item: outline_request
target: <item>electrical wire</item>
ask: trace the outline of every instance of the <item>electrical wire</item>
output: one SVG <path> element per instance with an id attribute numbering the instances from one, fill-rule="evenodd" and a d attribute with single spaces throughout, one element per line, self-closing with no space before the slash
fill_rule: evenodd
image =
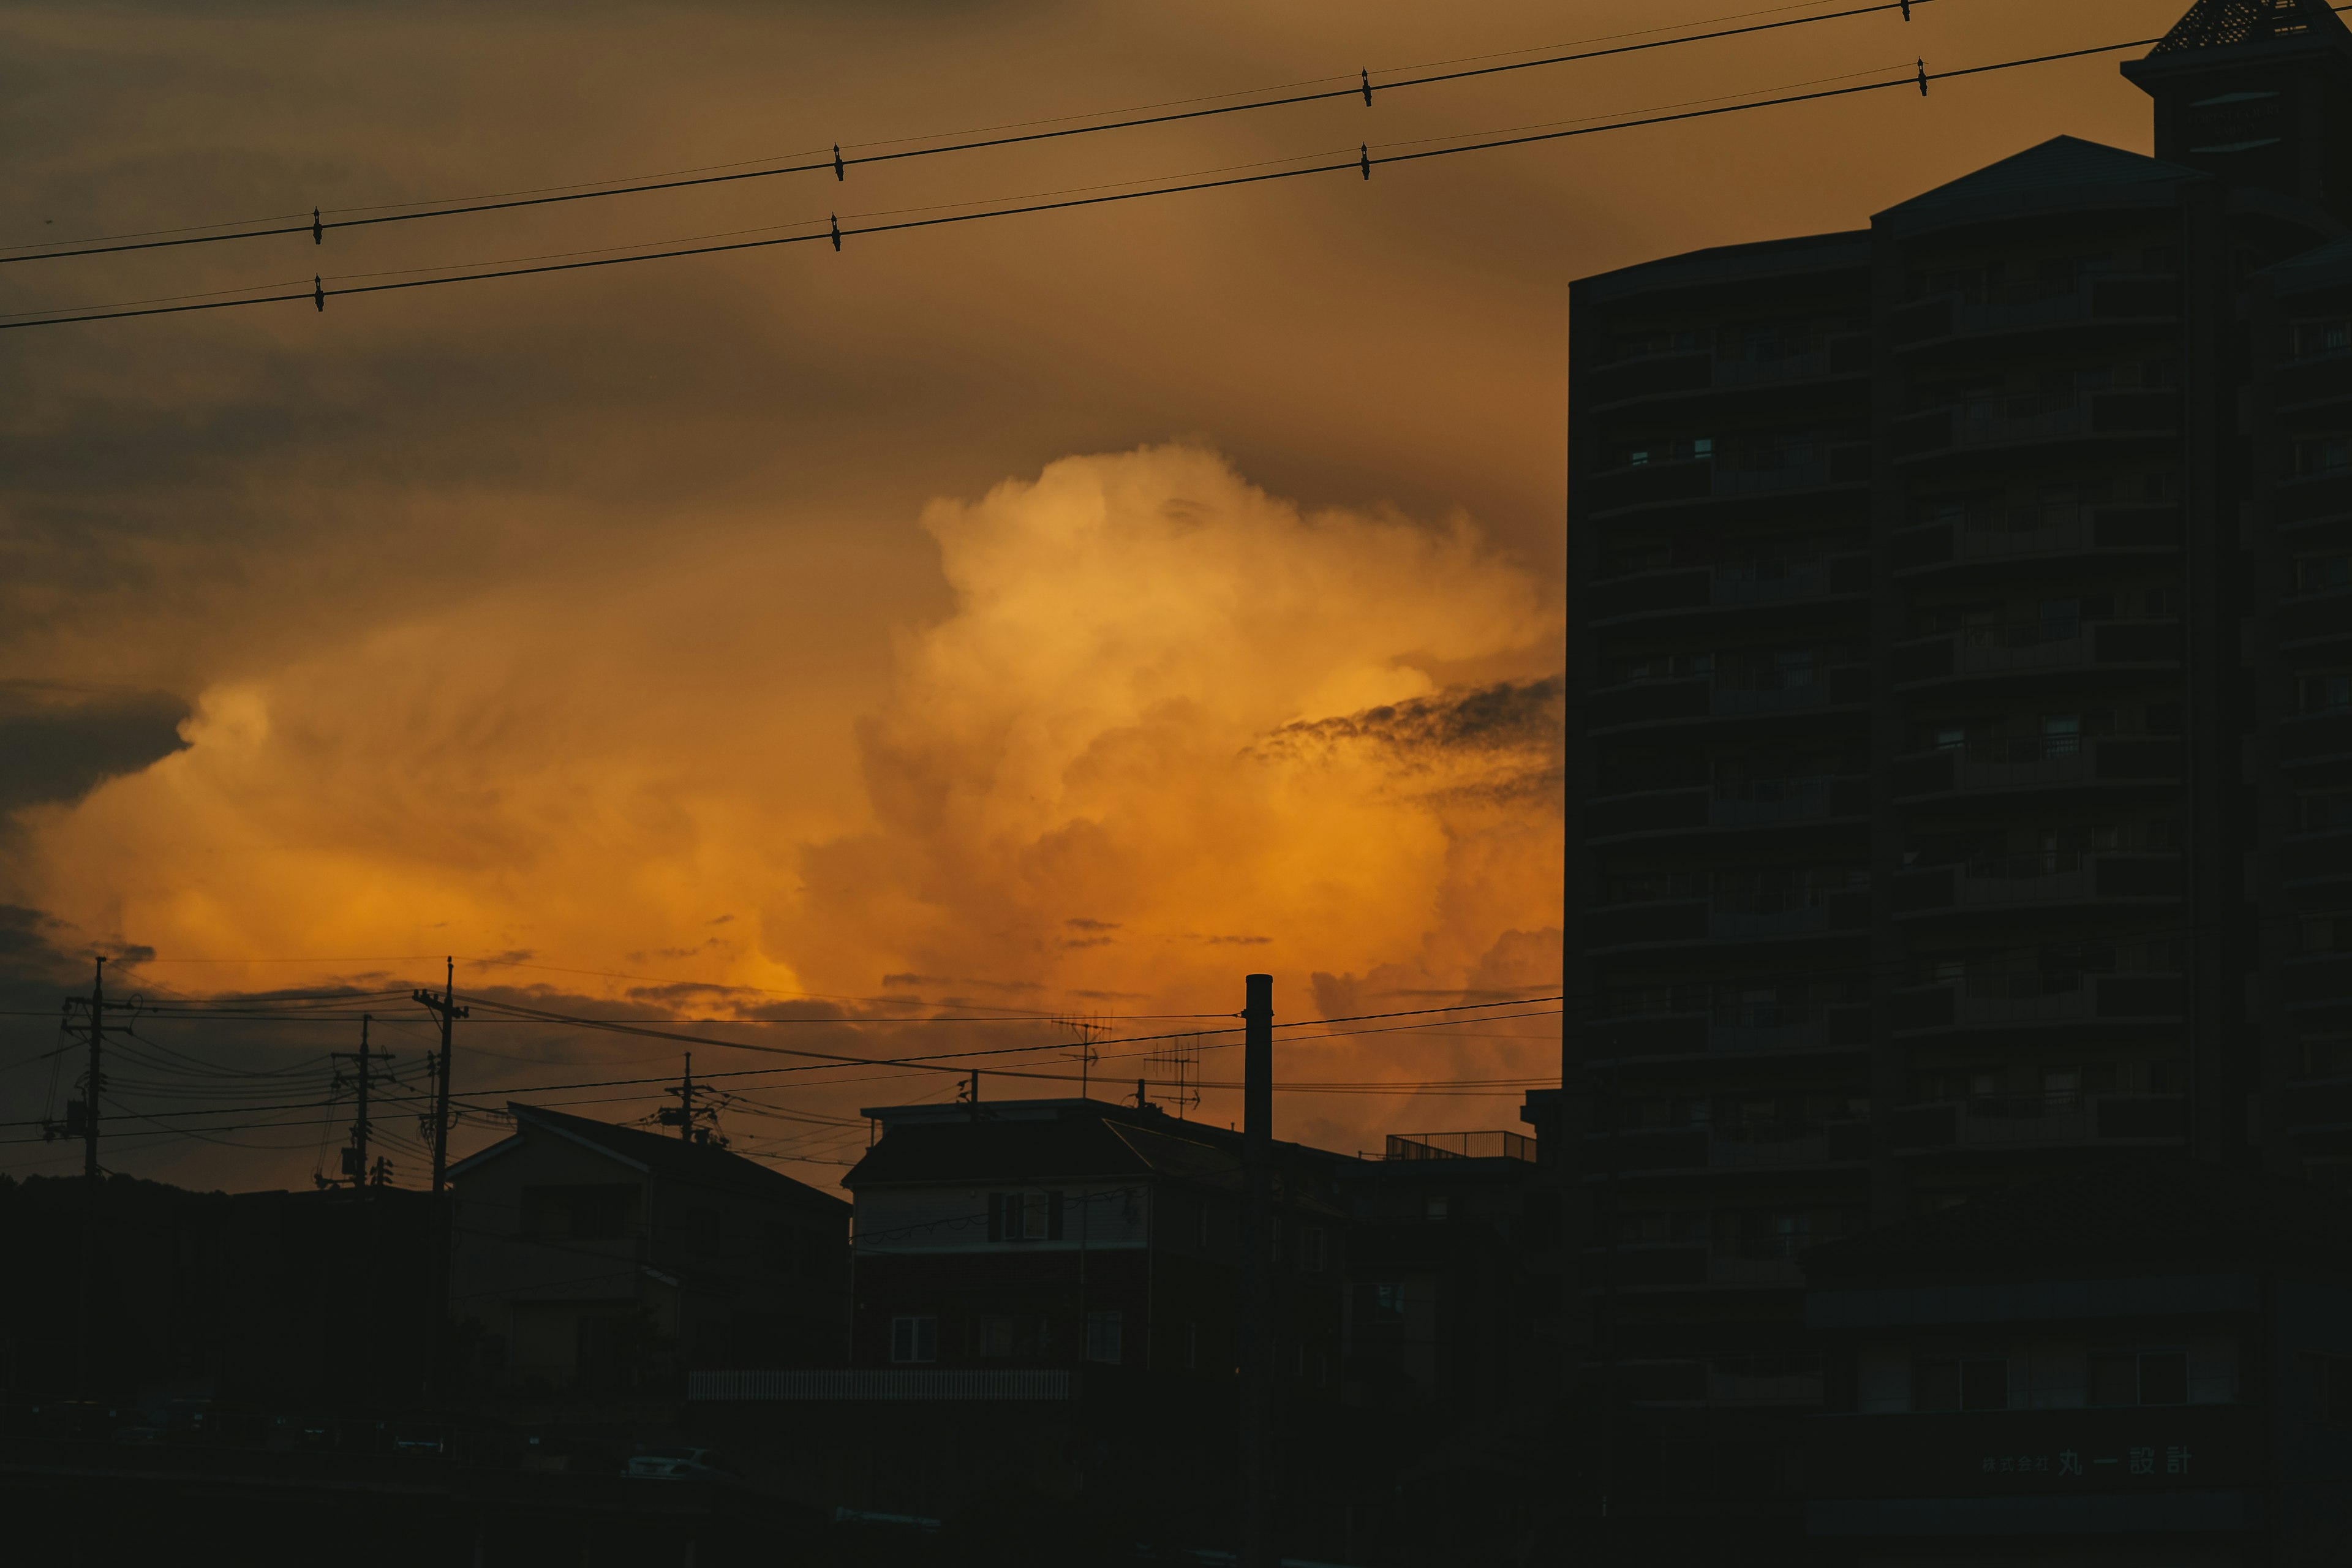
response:
<path id="1" fill-rule="evenodd" d="M 446 276 L 350 285 L 328 291 L 320 279 L 311 289 L 202 302 L 85 310 L 32 320 L 0 321 L 0 331 L 309 300 L 323 311 L 325 300 L 494 279 L 534 276 L 833 240 L 837 249 L 842 239 L 1248 185 L 1327 174 L 1360 172 L 1368 181 L 1373 168 L 1853 96 L 1916 85 L 1923 93 L 1931 82 L 2105 54 L 2149 45 L 2160 39 L 2139 39 L 1937 72 L 1920 67 L 1915 75 L 1746 101 L 1515 134 L 1475 133 L 1487 138 L 1451 146 L 1371 156 L 1367 147 L 1355 158 L 1283 170 L 947 215 L 843 227 L 836 222 L 829 230 L 704 245 L 675 245 L 633 254 L 459 272 Z"/>
<path id="2" fill-rule="evenodd" d="M 755 180 L 791 174 L 833 173 L 842 180 L 850 167 L 963 153 L 1286 107 L 1362 95 L 1369 109 L 1374 94 L 1814 25 L 1899 10 L 1907 21 L 1912 8 L 1933 0 L 1884 0 L 1878 3 L 1813 16 L 1790 18 L 1680 37 L 1415 77 L 1374 81 L 1367 68 L 1355 84 L 1213 107 L 1181 109 L 1091 124 L 949 142 L 942 145 L 875 152 L 792 154 L 818 160 L 722 172 L 678 171 L 677 174 L 623 184 L 605 181 L 496 195 L 396 205 L 423 210 L 333 209 L 337 214 L 373 212 L 374 216 L 326 217 L 323 209 L 306 224 L 295 213 L 268 227 L 205 234 L 177 231 L 177 237 L 148 237 L 175 231 L 147 231 L 147 236 L 107 237 L 96 242 L 55 242 L 70 248 L 16 247 L 17 255 L 0 255 L 0 264 L 206 244 L 309 233 L 321 244 L 326 231 Z M 881 147 L 967 133 L 947 132 L 856 146 Z M 1108 110 L 1082 119 L 1129 113 Z M 1340 76 L 1313 79 L 1349 82 Z"/>

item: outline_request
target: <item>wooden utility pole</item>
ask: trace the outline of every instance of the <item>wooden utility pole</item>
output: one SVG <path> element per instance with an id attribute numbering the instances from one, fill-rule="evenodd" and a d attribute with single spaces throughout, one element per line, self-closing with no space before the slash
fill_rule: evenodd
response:
<path id="1" fill-rule="evenodd" d="M 1273 1469 L 1276 1454 L 1273 1291 L 1269 1253 L 1272 1226 L 1272 976 L 1253 973 L 1245 977 L 1244 1093 L 1244 1197 L 1241 1219 L 1241 1297 L 1237 1330 L 1240 1420 L 1236 1499 L 1240 1568 L 1278 1568 Z"/>

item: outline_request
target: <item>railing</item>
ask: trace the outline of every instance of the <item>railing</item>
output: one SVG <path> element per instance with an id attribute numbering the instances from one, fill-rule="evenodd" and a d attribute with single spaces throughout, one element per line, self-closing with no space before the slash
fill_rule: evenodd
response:
<path id="1" fill-rule="evenodd" d="M 1074 1397 L 1073 1376 L 1068 1369 L 984 1370 L 941 1369 L 795 1370 L 688 1373 L 688 1400 L 701 1402 L 800 1401 L 827 1402 L 952 1401 L 1064 1401 Z"/>
<path id="2" fill-rule="evenodd" d="M 1389 1160 L 1444 1160 L 1475 1158 L 1506 1158 L 1530 1163 L 1538 1163 L 1537 1141 L 1532 1137 L 1506 1131 L 1435 1132 L 1387 1135 L 1384 1157 Z"/>
<path id="3" fill-rule="evenodd" d="M 1710 821 L 1717 826 L 1749 826 L 1811 819 L 1828 816 L 1830 775 L 1821 775 L 1802 779 L 1755 781 L 1738 786 L 1718 786 L 1710 805 Z"/>
<path id="4" fill-rule="evenodd" d="M 1952 443 L 1958 447 L 1979 446 L 2081 434 L 2088 421 L 2088 410 L 2082 403 L 2044 409 L 2027 405 L 2037 400 L 2008 399 L 1994 403 L 1960 405 L 1955 411 Z"/>
<path id="5" fill-rule="evenodd" d="M 1816 458 L 1771 467 L 1730 467 L 1718 459 L 1713 477 L 1713 494 L 1724 496 L 1769 493 L 1785 490 L 1821 488 L 1832 483 L 1826 458 Z"/>
<path id="6" fill-rule="evenodd" d="M 1711 581 L 1711 603 L 1720 605 L 1767 603 L 1820 597 L 1829 591 L 1829 568 L 1826 559 L 1817 558 L 1801 562 L 1747 562 L 1717 567 Z"/>
<path id="7" fill-rule="evenodd" d="M 1731 686 L 1718 679 L 1712 689 L 1710 708 L 1715 714 L 1734 715 L 1784 711 L 1827 704 L 1827 684 L 1816 681 L 1789 682 L 1771 688 Z"/>

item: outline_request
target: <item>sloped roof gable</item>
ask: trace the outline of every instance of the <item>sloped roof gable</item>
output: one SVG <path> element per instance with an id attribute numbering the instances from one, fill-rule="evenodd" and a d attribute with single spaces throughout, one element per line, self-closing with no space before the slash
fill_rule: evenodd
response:
<path id="1" fill-rule="evenodd" d="M 2069 187 L 2141 185 L 2203 177 L 2196 170 L 2099 143 L 2063 134 L 1888 208 L 1880 217 L 1923 213 L 1944 207 Z"/>

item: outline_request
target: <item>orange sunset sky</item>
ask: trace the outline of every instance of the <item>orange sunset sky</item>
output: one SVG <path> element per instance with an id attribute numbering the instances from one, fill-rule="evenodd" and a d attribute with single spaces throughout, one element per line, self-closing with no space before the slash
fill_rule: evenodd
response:
<path id="1" fill-rule="evenodd" d="M 29 1125 L 63 1110 L 56 1008 L 106 951 L 120 991 L 154 1000 L 425 984 L 454 953 L 460 992 L 562 1014 L 791 1021 L 661 1026 L 710 1039 L 869 1056 L 1071 1041 L 1064 1014 L 1117 1037 L 1230 1021 L 1245 971 L 1271 970 L 1286 1021 L 1557 994 L 1559 969 L 1567 283 L 1668 251 L 1844 227 L 1904 197 L 2062 132 L 2146 151 L 2146 103 L 2106 57 L 1942 85 L 1479 154 L 1008 220 L 509 281 L 0 333 L 0 1171 L 70 1173 L 81 1156 Z M 1727 16 L 1723 3 L 1101 5 L 946 3 L 457 5 L 252 0 L 218 5 L 7 5 L 0 23 L 0 246 L 559 185 L 1345 77 Z M 0 313 L 496 261 L 1107 186 L 1888 75 L 2157 35 L 2186 0 L 1919 0 L 1917 9 L 1596 62 L 1034 145 L 475 217 L 0 268 Z M 110 1122 L 109 1168 L 229 1188 L 305 1183 L 347 1112 L 313 1105 L 357 1025 L 149 1018 L 120 1073 L 215 1120 Z M 1521 1086 L 1557 1073 L 1560 1022 L 1550 1004 L 1285 1046 L 1282 1100 L 1281 1135 L 1371 1150 L 1383 1131 L 1516 1126 Z M 460 1099 L 492 1107 L 515 1089 L 618 1121 L 645 1115 L 654 1089 L 544 1087 L 674 1071 L 684 1043 L 488 1018 L 459 1030 Z M 736 1080 L 735 1146 L 828 1185 L 866 1141 L 857 1106 L 951 1095 L 949 1073 L 840 1069 Z M 385 996 L 377 1042 L 414 1068 L 425 1015 Z M 693 1046 L 697 1072 L 751 1071 L 783 1059 L 717 1043 Z M 1130 1092 L 1142 1046 L 1105 1046 L 1097 1091 Z M 399 1180 L 422 1179 L 413 1117 L 389 1130 Z M 1076 1092 L 1055 1080 L 993 1079 L 985 1096 Z M 1213 1088 L 1194 1115 L 1232 1120 L 1239 1096 Z M 1204 1077 L 1233 1079 L 1239 1053 L 1210 1049 Z M 477 1116 L 459 1151 L 500 1135 Z"/>

